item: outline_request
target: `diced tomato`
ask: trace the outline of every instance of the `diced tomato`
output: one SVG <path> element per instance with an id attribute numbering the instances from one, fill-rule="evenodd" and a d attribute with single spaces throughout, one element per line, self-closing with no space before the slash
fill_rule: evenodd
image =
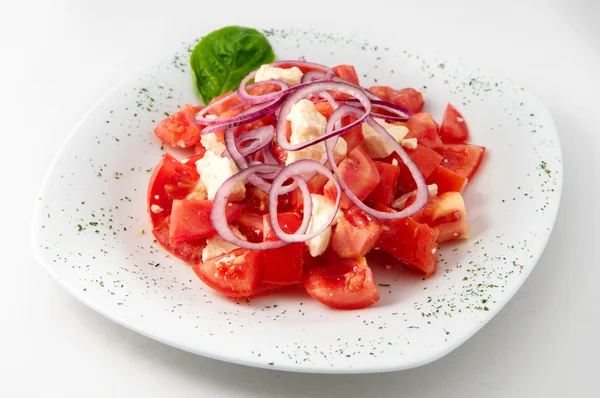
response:
<path id="1" fill-rule="evenodd" d="M 343 259 L 338 262 L 322 266 L 317 265 L 308 267 L 304 276 L 304 285 L 308 293 L 316 300 L 334 309 L 346 310 L 367 308 L 378 301 L 380 297 L 376 283 L 364 257 L 356 260 L 348 259 Z"/>
<path id="2" fill-rule="evenodd" d="M 437 268 L 438 257 L 437 253 L 438 247 L 436 240 L 436 232 L 428 225 L 419 223 L 410 217 L 394 220 L 381 220 L 381 223 L 384 227 L 384 231 L 381 236 L 375 247 L 384 251 L 403 261 L 421 271 L 428 277 L 432 275 L 436 272 Z M 394 212 L 394 210 L 379 204 L 375 208 L 381 211 Z"/>
<path id="3" fill-rule="evenodd" d="M 353 65 L 339 65 L 332 68 L 336 76 L 344 80 L 348 81 L 348 82 L 357 86 L 360 86 L 359 79 L 356 71 Z"/>
<path id="4" fill-rule="evenodd" d="M 247 212 L 255 213 L 261 215 L 267 214 L 269 210 L 268 203 L 268 194 L 253 186 L 246 187 L 246 194 L 243 203 Z"/>
<path id="5" fill-rule="evenodd" d="M 271 151 L 275 158 L 281 165 L 285 165 L 287 158 L 287 151 L 286 151 L 279 146 L 276 142 L 273 142 L 272 146 L 271 147 Z"/>
<path id="6" fill-rule="evenodd" d="M 418 145 L 423 145 L 434 150 L 440 148 L 443 144 L 439 134 L 439 129 L 438 125 L 429 113 L 415 113 L 409 119 L 406 125 L 409 131 L 406 138 L 417 138 Z"/>
<path id="7" fill-rule="evenodd" d="M 289 290 L 290 285 L 284 285 L 267 283 L 261 280 L 249 298 L 255 298 L 282 292 L 282 291 Z"/>
<path id="8" fill-rule="evenodd" d="M 449 192 L 430 198 L 422 211 L 424 222 L 436 231 L 437 235 L 437 242 L 443 242 L 458 239 L 465 239 L 469 236 L 465 205 L 461 194 L 457 192 Z"/>
<path id="9" fill-rule="evenodd" d="M 448 103 L 447 107 L 445 111 L 440 129 L 440 137 L 444 143 L 462 143 L 469 139 L 469 131 L 465 120 L 452 104 Z"/>
<path id="10" fill-rule="evenodd" d="M 210 200 L 174 200 L 173 202 L 169 229 L 170 239 L 175 242 L 180 241 L 192 240 L 214 236 L 216 232 L 210 220 L 210 215 L 213 202 Z M 235 203 L 228 203 L 226 207 L 226 217 L 229 224 L 242 214 L 243 206 Z"/>
<path id="11" fill-rule="evenodd" d="M 444 167 L 457 174 L 468 179 L 471 179 L 479 167 L 483 158 L 486 148 L 480 146 L 464 144 L 447 144 L 438 149 L 438 151 L 444 158 L 442 164 Z"/>
<path id="12" fill-rule="evenodd" d="M 429 148 L 420 145 L 413 150 L 408 150 L 406 151 L 408 155 L 415 164 L 424 177 L 427 178 L 443 160 L 443 158 L 440 154 Z M 398 188 L 403 192 L 409 192 L 416 189 L 416 185 L 412 176 L 407 166 L 397 157 L 399 162 L 400 174 L 398 180 Z"/>
<path id="13" fill-rule="evenodd" d="M 393 200 L 395 195 L 399 174 L 400 176 L 400 168 L 391 164 L 378 161 L 374 161 L 374 163 L 380 176 L 380 182 L 366 199 L 365 202 L 373 204 L 382 203 L 389 206 Z"/>
<path id="14" fill-rule="evenodd" d="M 181 148 L 189 148 L 199 143 L 201 127 L 194 123 L 194 115 L 204 107 L 185 104 L 181 110 L 168 117 L 159 123 L 154 132 L 158 138 L 165 143 L 174 147 Z"/>
<path id="15" fill-rule="evenodd" d="M 152 232 L 157 242 L 165 251 L 177 258 L 189 264 L 196 264 L 202 261 L 202 251 L 206 246 L 206 240 L 204 239 L 191 240 L 182 242 L 174 242 L 170 240 L 169 233 L 169 225 L 170 217 L 166 217 L 156 228 L 153 228 Z"/>
<path id="16" fill-rule="evenodd" d="M 231 109 L 232 107 L 241 103 L 241 101 L 237 95 L 236 95 L 220 104 L 213 107 L 209 113 L 215 115 L 219 116 L 223 113 Z M 209 105 L 214 103 L 233 92 L 230 91 L 212 99 Z"/>
<path id="17" fill-rule="evenodd" d="M 281 248 L 266 250 L 262 252 L 263 275 L 261 280 L 266 283 L 271 284 L 287 285 L 300 283 L 302 279 L 304 248 L 304 242 L 297 242 Z M 302 222 L 302 218 L 294 213 L 278 213 L 278 219 L 279 225 L 285 233 L 293 233 L 297 231 Z M 264 241 L 275 241 L 280 240 L 275 236 L 270 223 L 269 215 L 263 215 Z"/>
<path id="18" fill-rule="evenodd" d="M 205 147 L 200 143 L 202 142 L 197 142 L 194 147 L 194 152 L 195 154 L 204 155 L 206 151 Z"/>
<path id="19" fill-rule="evenodd" d="M 328 120 L 331 116 L 334 110 L 332 106 L 329 102 L 320 102 L 315 104 L 315 110 L 321 114 Z"/>
<path id="20" fill-rule="evenodd" d="M 299 212 L 303 210 L 303 197 L 300 189 L 295 189 L 295 190 L 286 194 L 280 195 L 278 199 L 278 205 L 277 209 L 278 213 L 291 212 Z"/>
<path id="21" fill-rule="evenodd" d="M 436 184 L 438 187 L 438 195 L 446 192 L 458 192 L 462 193 L 468 181 L 466 178 L 459 175 L 440 165 L 426 178 L 427 184 Z"/>
<path id="22" fill-rule="evenodd" d="M 247 123 L 237 127 L 236 132 L 236 136 L 241 134 L 245 132 L 251 131 L 264 126 L 273 125 L 275 122 L 275 118 L 274 114 L 269 114 L 260 119 L 253 122 Z"/>
<path id="23" fill-rule="evenodd" d="M 247 208 L 244 208 L 244 210 L 240 216 L 235 220 L 233 221 L 233 225 L 237 227 L 242 234 L 247 238 L 249 242 L 258 243 L 263 241 L 263 216 L 255 213 L 247 212 Z"/>
<path id="24" fill-rule="evenodd" d="M 318 174 L 310 180 L 307 184 L 310 192 L 313 193 L 323 195 L 325 185 L 329 180 L 327 177 L 321 174 Z"/>
<path id="25" fill-rule="evenodd" d="M 157 226 L 171 213 L 172 203 L 174 199 L 183 199 L 194 187 L 200 177 L 193 164 L 182 164 L 170 154 L 166 153 L 162 160 L 156 165 L 149 181 L 147 196 L 147 201 L 148 211 L 151 218 L 153 227 Z"/>
<path id="26" fill-rule="evenodd" d="M 252 295 L 260 280 L 261 271 L 260 258 L 262 252 L 244 249 L 237 249 L 213 258 L 205 262 L 193 265 L 193 269 L 197 276 L 208 286 L 229 297 L 236 298 L 248 297 Z"/>
<path id="27" fill-rule="evenodd" d="M 396 90 L 388 86 L 374 86 L 369 88 L 368 90 L 382 99 L 403 107 L 414 113 L 418 113 L 423 109 L 424 103 L 422 93 L 413 88 L 407 88 Z"/>
<path id="28" fill-rule="evenodd" d="M 361 145 L 364 140 L 364 136 L 362 132 L 362 127 L 360 124 L 356 126 L 345 132 L 340 135 L 347 143 L 347 153 L 349 153 L 357 147 Z M 347 115 L 342 118 L 342 126 L 346 126 L 357 120 L 356 116 Z"/>
<path id="29" fill-rule="evenodd" d="M 331 238 L 331 248 L 342 258 L 352 258 L 357 259 L 364 256 L 373 249 L 383 230 L 376 220 L 366 214 L 355 205 L 346 211 L 344 215 L 336 225 Z"/>
<path id="30" fill-rule="evenodd" d="M 339 169 L 341 176 L 352 192 L 362 201 L 372 192 L 380 181 L 380 177 L 374 162 L 362 148 L 357 147 L 348 154 L 348 157 L 340 162 Z M 325 186 L 324 191 L 325 196 L 335 201 L 337 194 L 335 186 L 330 180 Z M 346 195 L 342 193 L 342 199 L 340 205 L 341 209 L 347 209 L 353 204 Z"/>

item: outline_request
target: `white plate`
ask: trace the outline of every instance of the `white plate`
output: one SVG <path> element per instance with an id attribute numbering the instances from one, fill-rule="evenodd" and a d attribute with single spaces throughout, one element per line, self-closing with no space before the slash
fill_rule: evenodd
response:
<path id="1" fill-rule="evenodd" d="M 339 312 L 326 308 L 303 293 L 270 296 L 237 304 L 220 296 L 197 279 L 190 268 L 165 255 L 153 242 L 145 206 L 145 193 L 150 169 L 161 159 L 161 145 L 151 131 L 160 120 L 186 102 L 196 103 L 187 62 L 194 40 L 109 92 L 80 122 L 58 153 L 45 179 L 35 211 L 32 244 L 40 262 L 72 295 L 107 317 L 146 336 L 187 351 L 222 360 L 259 367 L 291 371 L 344 373 L 376 372 L 406 369 L 436 360 L 462 344 L 494 316 L 516 292 L 535 265 L 549 237 L 559 205 L 562 181 L 562 166 L 559 142 L 550 113 L 530 94 L 518 85 L 457 61 L 444 60 L 341 35 L 291 29 L 267 32 L 279 60 L 305 55 L 309 60 L 331 65 L 344 63 L 355 64 L 364 85 L 383 84 L 395 87 L 411 86 L 424 90 L 427 111 L 440 121 L 447 101 L 455 104 L 467 120 L 472 134 L 472 142 L 488 148 L 482 168 L 465 193 L 471 237 L 463 242 L 443 246 L 437 276 L 427 280 L 393 271 L 374 270 L 381 294 L 381 301 L 365 311 Z M 181 158 L 183 154 L 168 150 Z"/>

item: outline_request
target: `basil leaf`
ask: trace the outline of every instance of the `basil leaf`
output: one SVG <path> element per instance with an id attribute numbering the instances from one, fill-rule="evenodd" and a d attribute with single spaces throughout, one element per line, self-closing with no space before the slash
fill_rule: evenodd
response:
<path id="1" fill-rule="evenodd" d="M 246 75 L 259 67 L 263 64 L 273 62 L 275 56 L 271 46 L 265 36 L 254 29 L 236 26 L 230 26 L 212 32 L 203 38 L 195 47 L 190 58 L 190 63 L 192 71 L 195 91 L 205 104 L 209 103 L 213 98 L 229 91 L 237 89 L 241 81 Z"/>

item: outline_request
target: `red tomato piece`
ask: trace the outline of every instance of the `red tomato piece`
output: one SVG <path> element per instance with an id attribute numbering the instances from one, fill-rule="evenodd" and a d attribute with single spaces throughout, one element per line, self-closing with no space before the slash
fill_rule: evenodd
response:
<path id="1" fill-rule="evenodd" d="M 170 218 L 166 217 L 157 227 L 152 230 L 152 232 L 158 244 L 167 252 L 177 258 L 189 264 L 196 264 L 202 261 L 202 251 L 206 246 L 206 240 L 204 239 L 191 240 L 182 242 L 174 242 L 170 240 L 169 233 L 169 224 Z"/>
<path id="2" fill-rule="evenodd" d="M 287 285 L 300 283 L 302 280 L 304 249 L 304 242 L 297 242 L 281 248 L 262 251 L 262 259 L 263 269 L 262 282 L 269 284 Z M 280 226 L 285 233 L 293 233 L 297 231 L 302 222 L 302 218 L 294 213 L 278 213 L 277 218 Z M 275 241 L 280 240 L 275 236 L 270 223 L 269 215 L 263 215 L 264 241 Z"/>
<path id="3" fill-rule="evenodd" d="M 323 115 L 326 119 L 330 118 L 334 110 L 330 103 L 326 102 L 315 103 L 315 110 Z"/>
<path id="4" fill-rule="evenodd" d="M 429 113 L 416 113 L 410 117 L 406 124 L 409 132 L 405 138 L 417 138 L 418 145 L 423 145 L 432 149 L 437 149 L 441 147 L 443 143 L 439 135 L 439 129 L 438 125 Z"/>
<path id="5" fill-rule="evenodd" d="M 466 178 L 459 175 L 440 165 L 431 173 L 427 179 L 427 184 L 436 184 L 438 187 L 438 195 L 446 192 L 458 192 L 462 193 L 467 184 L 468 180 Z"/>
<path id="6" fill-rule="evenodd" d="M 237 227 L 242 234 L 247 238 L 249 242 L 256 243 L 263 242 L 263 216 L 255 213 L 247 212 L 247 208 L 244 208 L 244 212 L 235 220 L 233 221 L 233 225 Z"/>
<path id="7" fill-rule="evenodd" d="M 469 139 L 469 131 L 465 120 L 452 104 L 448 103 L 447 107 L 445 111 L 440 129 L 440 137 L 444 143 L 462 143 Z"/>
<path id="8" fill-rule="evenodd" d="M 406 151 L 408 155 L 415 164 L 424 177 L 427 178 L 443 160 L 443 157 L 438 153 L 431 149 L 424 146 L 419 145 L 413 150 L 408 150 Z M 398 188 L 403 192 L 409 192 L 416 189 L 416 185 L 412 176 L 408 168 L 399 158 L 397 154 L 393 154 L 397 158 L 399 163 L 400 173 L 398 180 Z"/>
<path id="9" fill-rule="evenodd" d="M 423 94 L 414 88 L 407 88 L 396 90 L 388 86 L 374 86 L 369 88 L 369 91 L 384 100 L 403 107 L 414 113 L 422 112 L 421 111 L 424 105 Z"/>
<path id="10" fill-rule="evenodd" d="M 205 262 L 193 265 L 193 269 L 196 274 L 206 285 L 231 298 L 241 298 L 251 296 L 258 285 L 260 280 L 261 270 L 260 260 L 261 252 L 244 249 L 237 249 L 213 258 Z"/>
<path id="11" fill-rule="evenodd" d="M 210 221 L 210 214 L 213 202 L 210 200 L 174 200 L 173 202 L 169 229 L 170 239 L 175 242 L 181 241 L 192 240 L 214 236 L 216 232 Z M 234 220 L 239 217 L 243 210 L 243 206 L 235 203 L 229 203 L 226 207 L 226 217 L 229 224 Z"/>
<path id="12" fill-rule="evenodd" d="M 273 142 L 272 146 L 271 147 L 271 151 L 276 160 L 280 163 L 278 164 L 284 165 L 286 164 L 287 156 L 287 151 L 286 151 L 279 146 L 276 142 Z"/>
<path id="13" fill-rule="evenodd" d="M 303 209 L 303 197 L 300 189 L 298 189 L 286 194 L 280 195 L 278 199 L 278 205 L 277 209 L 278 213 L 291 212 L 301 212 Z"/>
<path id="14" fill-rule="evenodd" d="M 424 207 L 422 211 L 424 222 L 437 232 L 437 243 L 458 239 L 465 239 L 469 236 L 467 219 L 464 201 L 461 194 L 457 192 L 448 192 L 431 198 Z"/>
<path id="15" fill-rule="evenodd" d="M 366 199 L 365 201 L 372 204 L 381 203 L 390 206 L 394 198 L 396 191 L 397 184 L 400 173 L 400 168 L 391 164 L 378 161 L 373 161 L 376 167 L 380 176 L 380 182 Z"/>
<path id="16" fill-rule="evenodd" d="M 326 184 L 329 180 L 327 177 L 321 174 L 318 174 L 310 180 L 307 184 L 310 192 L 313 193 L 323 195 L 324 191 L 324 188 Z"/>
<path id="17" fill-rule="evenodd" d="M 372 192 L 379 183 L 380 177 L 374 162 L 362 148 L 357 147 L 348 154 L 348 157 L 340 162 L 339 167 L 340 174 L 352 192 L 362 201 Z M 335 185 L 330 181 L 325 185 L 324 192 L 325 196 L 334 201 L 337 195 Z M 343 193 L 340 206 L 343 210 L 348 208 L 353 205 L 349 198 Z"/>
<path id="18" fill-rule="evenodd" d="M 438 257 L 437 253 L 438 247 L 436 240 L 436 232 L 428 225 L 419 223 L 410 217 L 394 220 L 380 220 L 385 229 L 375 247 L 384 251 L 392 255 L 396 258 L 423 272 L 427 278 L 436 272 L 437 268 Z M 380 211 L 395 212 L 394 210 L 379 204 L 375 208 Z"/>
<path id="19" fill-rule="evenodd" d="M 253 186 L 246 187 L 246 193 L 243 203 L 247 212 L 249 212 L 261 215 L 267 214 L 269 210 L 268 203 L 268 194 Z"/>
<path id="20" fill-rule="evenodd" d="M 147 200 L 148 212 L 151 218 L 153 227 L 157 226 L 171 213 L 172 203 L 174 199 L 183 199 L 187 194 L 191 192 L 200 177 L 193 164 L 182 164 L 170 154 L 166 153 L 162 160 L 156 165 L 149 181 L 147 196 Z"/>
<path id="21" fill-rule="evenodd" d="M 479 167 L 483 158 L 486 148 L 480 146 L 464 144 L 447 144 L 438 149 L 438 151 L 444 158 L 442 164 L 444 167 L 457 174 L 468 179 L 471 179 Z"/>
<path id="22" fill-rule="evenodd" d="M 356 71 L 353 65 L 339 65 L 332 68 L 336 76 L 348 82 L 357 86 L 360 86 L 359 79 Z"/>
<path id="23" fill-rule="evenodd" d="M 209 113 L 215 115 L 219 116 L 223 113 L 229 110 L 233 107 L 241 103 L 241 101 L 236 94 L 229 99 L 220 104 L 213 107 Z M 230 91 L 212 99 L 209 105 L 214 103 L 228 95 L 233 92 Z"/>
<path id="24" fill-rule="evenodd" d="M 189 148 L 199 143 L 201 126 L 194 124 L 194 115 L 204 107 L 185 104 L 181 110 L 168 117 L 159 123 L 154 132 L 159 139 L 168 145 L 179 148 Z"/>
<path id="25" fill-rule="evenodd" d="M 363 257 L 357 260 L 343 259 L 338 262 L 324 266 L 314 265 L 307 268 L 304 277 L 304 285 L 308 293 L 316 300 L 334 309 L 347 310 L 367 308 L 378 301 L 380 297 L 372 272 L 367 264 L 366 259 Z"/>
<path id="26" fill-rule="evenodd" d="M 373 249 L 381 234 L 383 229 L 376 220 L 369 216 L 357 207 L 353 206 L 346 211 L 344 215 L 336 225 L 333 231 L 330 244 L 333 250 L 342 258 L 352 258 L 357 259 L 364 256 Z"/>
<path id="27" fill-rule="evenodd" d="M 345 132 L 340 135 L 347 143 L 347 153 L 349 153 L 357 147 L 361 145 L 364 140 L 364 136 L 362 132 L 362 127 L 360 124 L 356 126 Z M 346 126 L 357 120 L 357 118 L 348 114 L 347 116 L 342 117 L 342 126 Z"/>
<path id="28" fill-rule="evenodd" d="M 393 90 L 391 87 L 387 86 L 373 86 L 368 89 L 368 91 L 377 96 L 381 99 L 386 101 L 390 101 L 390 94 Z"/>

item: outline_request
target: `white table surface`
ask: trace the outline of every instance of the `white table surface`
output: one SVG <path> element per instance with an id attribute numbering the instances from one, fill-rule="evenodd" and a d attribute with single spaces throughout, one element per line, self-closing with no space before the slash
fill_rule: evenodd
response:
<path id="1" fill-rule="evenodd" d="M 600 285 L 598 188 L 600 117 L 600 2 L 590 0 L 532 1 L 524 5 L 519 1 L 411 1 L 391 11 L 373 1 L 361 3 L 371 6 L 336 5 L 337 1 L 263 2 L 261 7 L 242 1 L 141 1 L 40 0 L 28 2 L 4 2 L 0 8 L 0 95 L 2 118 L 0 133 L 5 146 L 0 157 L 2 184 L 0 191 L 0 243 L 4 257 L 0 279 L 0 397 L 196 397 L 200 396 L 297 397 L 370 396 L 443 397 L 597 397 L 597 372 L 600 353 Z M 554 232 L 542 259 L 520 291 L 492 322 L 465 344 L 441 360 L 421 368 L 396 373 L 346 376 L 290 374 L 256 369 L 209 360 L 162 345 L 115 324 L 82 305 L 60 288 L 34 260 L 29 244 L 29 226 L 35 198 L 45 172 L 59 146 L 80 118 L 107 90 L 142 65 L 176 45 L 182 39 L 197 36 L 195 27 L 231 24 L 288 26 L 300 16 L 316 27 L 340 26 L 346 29 L 395 35 L 413 47 L 459 55 L 472 63 L 495 70 L 531 89 L 552 111 L 562 142 L 565 170 L 563 200 Z"/>

